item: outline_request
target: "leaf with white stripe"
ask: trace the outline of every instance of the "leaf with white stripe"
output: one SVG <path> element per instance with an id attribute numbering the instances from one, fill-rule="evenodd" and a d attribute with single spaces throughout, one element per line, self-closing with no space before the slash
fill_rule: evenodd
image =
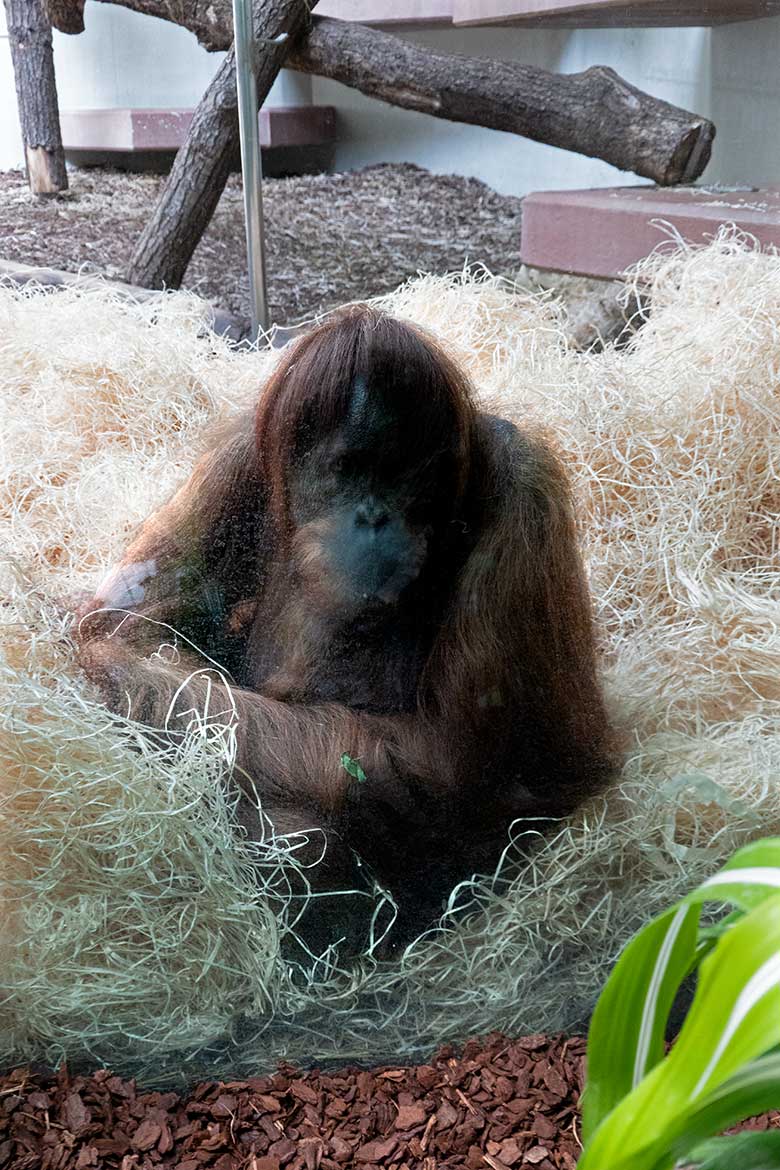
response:
<path id="1" fill-rule="evenodd" d="M 583 1138 L 587 1142 L 605 1117 L 631 1092 L 663 1057 L 666 1021 L 679 986 L 689 969 L 695 952 L 699 911 L 697 907 L 678 906 L 653 921 L 630 942 L 623 952 L 596 1006 L 589 1030 L 587 1063 L 588 1075 L 583 1101 Z"/>
<path id="2" fill-rule="evenodd" d="M 780 1053 L 773 1052 L 752 1062 L 697 1102 L 687 1114 L 676 1132 L 670 1130 L 666 1153 L 676 1161 L 687 1158 L 692 1161 L 705 1160 L 699 1143 L 711 1135 L 721 1132 L 749 1116 L 777 1108 L 780 1097 Z M 746 1135 L 738 1135 L 737 1144 L 732 1145 L 732 1160 L 722 1164 L 730 1170 L 734 1167 L 749 1170 L 753 1164 L 740 1155 L 739 1138 Z M 734 1138 L 721 1139 L 724 1150 Z M 774 1136 L 780 1143 L 780 1130 L 774 1130 Z"/>
<path id="3" fill-rule="evenodd" d="M 693 1101 L 737 1072 L 741 1066 L 780 1043 L 780 894 L 774 894 L 735 924 L 701 965 L 697 993 L 678 1040 L 667 1062 Z"/>
<path id="4" fill-rule="evenodd" d="M 588 1142 L 579 1170 L 619 1166 L 623 1161 L 634 1170 L 663 1170 L 674 1165 L 674 1158 L 659 1161 L 652 1156 L 676 1130 L 684 1132 L 690 1120 L 720 1085 L 737 1075 L 741 1068 L 780 1043 L 780 894 L 774 894 L 735 924 L 701 965 L 697 992 L 679 1037 L 670 1054 L 611 1113 Z"/>
<path id="5" fill-rule="evenodd" d="M 768 838 L 740 849 L 720 872 L 707 880 L 678 904 L 645 927 L 625 948 L 597 1004 L 590 1028 L 588 1044 L 588 1080 L 583 1102 L 583 1130 L 586 1143 L 608 1114 L 662 1058 L 667 1018 L 680 983 L 704 950 L 697 950 L 695 936 L 699 905 L 706 902 L 730 903 L 747 912 L 780 892 L 780 838 Z M 701 934 L 716 934 L 711 927 Z"/>
<path id="6" fill-rule="evenodd" d="M 744 910 L 752 910 L 767 897 L 780 893 L 780 838 L 769 838 L 748 845 L 739 850 L 719 872 L 701 884 L 687 899 L 698 899 L 730 901 Z"/>
<path id="7" fill-rule="evenodd" d="M 636 1166 L 659 1170 L 683 1162 L 695 1162 L 705 1140 L 752 1115 L 775 1108 L 780 1100 L 780 1054 L 775 1052 L 754 1061 L 670 1122 L 660 1140 L 642 1144 L 627 1157 L 621 1157 L 610 1164 L 609 1170 L 636 1170 Z M 735 1156 L 728 1167 L 746 1170 L 739 1158 Z"/>

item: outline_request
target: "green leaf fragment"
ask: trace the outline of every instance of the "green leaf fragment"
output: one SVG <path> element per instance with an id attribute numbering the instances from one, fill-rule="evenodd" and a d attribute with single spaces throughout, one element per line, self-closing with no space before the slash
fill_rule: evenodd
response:
<path id="1" fill-rule="evenodd" d="M 367 781 L 367 777 L 360 764 L 346 752 L 341 755 L 341 764 L 351 777 L 356 778 L 359 783 L 363 783 Z"/>
<path id="2" fill-rule="evenodd" d="M 768 1130 L 761 1132 L 750 1132 L 710 1140 L 692 1152 L 690 1156 L 698 1170 L 776 1170 L 780 1170 L 780 1130 Z"/>

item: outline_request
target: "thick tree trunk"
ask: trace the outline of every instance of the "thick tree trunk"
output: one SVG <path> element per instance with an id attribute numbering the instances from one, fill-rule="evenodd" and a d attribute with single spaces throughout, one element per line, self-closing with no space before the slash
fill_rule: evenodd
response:
<path id="1" fill-rule="evenodd" d="M 288 63 L 298 70 L 332 78 L 380 100 L 442 118 L 508 131 L 603 160 L 664 185 L 692 181 L 702 173 L 709 159 L 715 128 L 711 122 L 653 97 L 629 84 L 609 68 L 594 67 L 579 74 L 561 75 L 507 61 L 472 58 L 435 52 L 401 38 L 353 23 L 315 18 L 311 31 L 295 48 Z M 177 22 L 192 30 L 208 49 L 225 49 L 232 39 L 231 0 L 192 0 L 188 5 L 174 4 L 169 0 L 102 0 Z"/>
<path id="2" fill-rule="evenodd" d="M 44 0 L 5 0 L 5 6 L 10 46 L 14 70 L 20 122 L 31 192 L 40 195 L 51 195 L 67 189 L 68 183 L 61 137 L 52 45 L 52 31 Z"/>
<path id="3" fill-rule="evenodd" d="M 195 248 L 212 217 L 235 158 L 236 122 L 237 115 L 234 58 L 231 49 L 197 108 L 185 142 L 179 150 L 172 169 L 152 215 L 137 242 L 127 272 L 128 282 L 148 288 L 179 288 Z"/>
<path id="4" fill-rule="evenodd" d="M 232 47 L 196 110 L 185 142 L 178 152 L 172 169 L 153 214 L 137 243 L 128 271 L 128 281 L 149 288 L 179 288 L 195 248 L 211 218 L 237 156 L 238 142 L 237 94 L 234 56 Z M 264 100 L 285 59 L 290 37 L 297 36 L 309 21 L 309 7 L 305 0 L 262 0 L 255 14 L 255 34 L 257 46 L 257 86 L 259 103 Z"/>

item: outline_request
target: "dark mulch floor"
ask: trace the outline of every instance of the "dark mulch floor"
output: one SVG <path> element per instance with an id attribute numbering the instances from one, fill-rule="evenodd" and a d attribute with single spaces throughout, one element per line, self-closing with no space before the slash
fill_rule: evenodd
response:
<path id="1" fill-rule="evenodd" d="M 470 1040 L 461 1051 L 443 1047 L 427 1065 L 304 1071 L 283 1064 L 275 1074 L 233 1082 L 201 1082 L 188 1095 L 147 1090 L 104 1069 L 89 1076 L 45 1073 L 22 1067 L 0 1078 L 0 1169 L 5 1170 L 320 1170 L 487 1170 L 574 1170 L 580 1152 L 579 1101 L 585 1073 L 585 1039 L 536 1035 L 513 1040 L 496 1033 L 483 1040 Z M 735 1129 L 763 1130 L 780 1127 L 780 1112 L 750 1119 Z"/>
<path id="2" fill-rule="evenodd" d="M 476 179 L 437 175 L 412 165 L 383 164 L 355 172 L 265 180 L 264 191 L 271 319 L 286 325 L 343 302 L 386 293 L 420 270 L 442 273 L 462 268 L 465 263 L 483 264 L 497 274 L 513 274 L 520 266 L 521 199 L 498 194 Z M 154 175 L 133 175 L 101 169 L 70 172 L 71 191 L 50 201 L 31 197 L 21 171 L 0 173 L 0 256 L 6 260 L 73 271 L 81 268 L 122 279 L 136 239 L 148 219 L 163 179 Z M 249 315 L 241 183 L 235 175 L 229 182 L 211 224 L 196 251 L 184 283 L 235 314 Z"/>
<path id="3" fill-rule="evenodd" d="M 531 1166 L 541 1170 L 574 1170 L 579 1150 L 577 1106 L 583 1078 L 585 1040 L 532 1036 L 513 1041 L 496 1034 L 483 1041 L 470 1041 L 460 1054 L 444 1047 L 427 1066 L 301 1072 L 287 1065 L 272 1075 L 231 1083 L 202 1082 L 189 1096 L 146 1091 L 105 1071 L 71 1078 L 64 1069 L 52 1077 L 19 1069 L 0 1080 L 0 1166 L 12 1170 L 153 1170 L 168 1167 L 180 1170 L 305 1170 L 386 1167 L 395 1170 L 501 1170 Z"/>

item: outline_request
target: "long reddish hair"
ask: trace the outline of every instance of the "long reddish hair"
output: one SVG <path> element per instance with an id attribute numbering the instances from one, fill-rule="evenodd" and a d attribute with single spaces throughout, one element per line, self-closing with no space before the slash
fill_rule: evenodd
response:
<path id="1" fill-rule="evenodd" d="M 346 418 L 353 395 L 355 379 L 361 376 L 369 386 L 378 383 L 390 389 L 401 408 L 402 416 L 414 422 L 408 438 L 413 446 L 417 440 L 423 452 L 430 451 L 431 435 L 447 436 L 453 444 L 453 464 L 456 474 L 454 505 L 465 489 L 470 473 L 475 416 L 470 384 L 465 374 L 434 339 L 417 327 L 364 303 L 337 311 L 295 343 L 282 358 L 265 387 L 256 411 L 255 432 L 261 477 L 268 489 L 270 509 L 282 533 L 289 527 L 287 485 L 291 463 L 308 442 L 339 427 Z"/>

